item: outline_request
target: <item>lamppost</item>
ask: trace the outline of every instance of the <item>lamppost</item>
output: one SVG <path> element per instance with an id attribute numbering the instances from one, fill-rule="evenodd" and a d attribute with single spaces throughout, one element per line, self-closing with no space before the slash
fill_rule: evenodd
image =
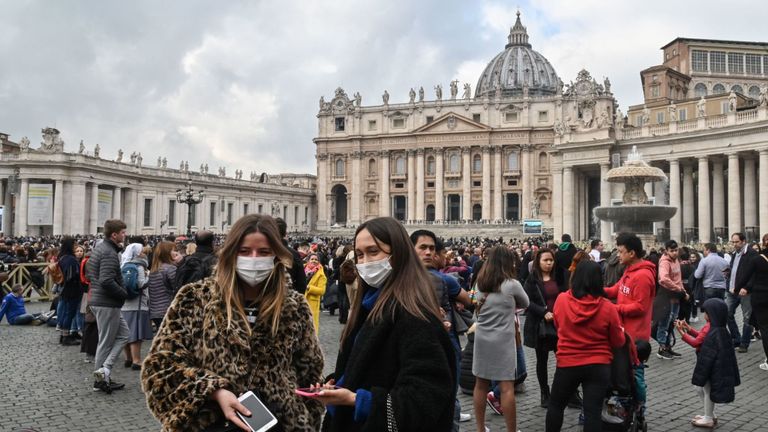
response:
<path id="1" fill-rule="evenodd" d="M 187 225 L 186 236 L 192 236 L 191 227 L 193 205 L 201 203 L 203 200 L 204 194 L 203 190 L 194 191 L 192 188 L 192 184 L 191 180 L 187 180 L 187 189 L 177 189 L 176 194 L 177 198 L 177 202 L 189 205 L 188 206 Z"/>

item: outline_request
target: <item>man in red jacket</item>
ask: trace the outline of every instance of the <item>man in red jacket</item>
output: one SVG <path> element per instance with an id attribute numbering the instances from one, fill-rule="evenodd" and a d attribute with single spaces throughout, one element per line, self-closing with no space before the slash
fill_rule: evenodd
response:
<path id="1" fill-rule="evenodd" d="M 624 274 L 614 286 L 604 289 L 608 298 L 616 299 L 616 306 L 626 331 L 635 340 L 650 341 L 652 308 L 656 285 L 655 264 L 642 259 L 645 253 L 642 246 L 642 241 L 633 233 L 622 233 L 617 236 L 616 241 L 619 257 L 621 264 L 625 266 Z"/>

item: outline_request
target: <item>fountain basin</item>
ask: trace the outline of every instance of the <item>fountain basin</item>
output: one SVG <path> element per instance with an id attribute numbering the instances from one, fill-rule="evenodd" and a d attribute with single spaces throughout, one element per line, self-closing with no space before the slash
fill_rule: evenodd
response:
<path id="1" fill-rule="evenodd" d="M 593 211 L 594 216 L 603 221 L 613 222 L 616 226 L 616 232 L 653 233 L 653 222 L 660 222 L 668 220 L 676 214 L 677 208 L 672 206 L 660 205 L 619 205 L 621 206 L 600 207 L 596 207 Z"/>

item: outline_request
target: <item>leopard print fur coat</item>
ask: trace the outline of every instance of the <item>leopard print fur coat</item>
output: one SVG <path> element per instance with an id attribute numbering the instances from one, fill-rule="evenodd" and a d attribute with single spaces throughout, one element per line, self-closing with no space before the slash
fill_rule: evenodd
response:
<path id="1" fill-rule="evenodd" d="M 305 387 L 322 380 L 323 356 L 312 323 L 312 317 L 308 304 L 302 295 L 290 289 L 285 299 L 280 320 L 280 329 L 276 337 L 272 337 L 269 326 L 258 323 L 252 324 L 252 335 L 248 337 L 247 324 L 237 313 L 233 318 L 232 328 L 227 328 L 224 302 L 213 277 L 182 287 L 172 303 L 144 361 L 141 376 L 142 385 L 150 411 L 161 423 L 164 431 L 200 431 L 222 419 L 218 405 L 208 399 L 215 390 L 225 388 L 237 395 L 253 390 L 275 415 L 284 431 L 318 431 L 324 408 L 319 402 L 294 394 L 294 388 Z"/>

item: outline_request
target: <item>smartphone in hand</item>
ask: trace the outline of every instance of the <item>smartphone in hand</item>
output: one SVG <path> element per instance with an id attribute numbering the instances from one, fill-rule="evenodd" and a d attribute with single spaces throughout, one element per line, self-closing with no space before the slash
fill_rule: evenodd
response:
<path id="1" fill-rule="evenodd" d="M 252 391 L 248 391 L 237 399 L 251 412 L 251 416 L 245 416 L 238 412 L 237 414 L 242 421 L 250 428 L 252 432 L 265 432 L 275 426 L 278 422 L 276 418 L 258 398 Z"/>

